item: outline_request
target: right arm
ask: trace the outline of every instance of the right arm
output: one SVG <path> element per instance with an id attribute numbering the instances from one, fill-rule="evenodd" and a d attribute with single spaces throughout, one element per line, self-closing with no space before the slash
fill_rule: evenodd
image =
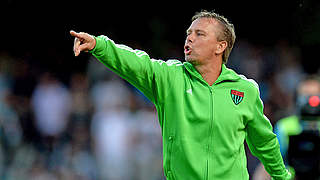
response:
<path id="1" fill-rule="evenodd" d="M 111 70 L 130 83 L 136 87 L 141 91 L 154 103 L 159 102 L 159 99 L 164 99 L 165 95 L 166 97 L 165 89 L 169 89 L 172 83 L 174 79 L 175 73 L 177 69 L 176 66 L 182 65 L 182 63 L 178 61 L 173 60 L 165 62 L 166 61 L 151 59 L 148 54 L 143 51 L 138 50 L 134 50 L 127 46 L 114 43 L 112 40 L 105 36 L 94 37 L 87 34 L 90 41 L 89 45 L 82 48 L 81 45 L 85 45 L 85 42 L 81 44 L 81 39 L 79 39 L 80 43 L 75 40 L 75 45 L 74 49 L 76 57 L 82 51 L 90 51 L 97 59 Z M 71 35 L 75 35 L 71 31 Z"/>

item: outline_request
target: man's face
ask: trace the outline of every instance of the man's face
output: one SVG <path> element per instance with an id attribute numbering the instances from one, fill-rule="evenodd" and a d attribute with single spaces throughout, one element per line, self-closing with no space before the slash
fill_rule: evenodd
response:
<path id="1" fill-rule="evenodd" d="M 184 48 L 185 60 L 193 64 L 201 64 L 206 63 L 204 62 L 210 60 L 217 54 L 215 54 L 217 47 L 217 32 L 219 31 L 220 25 L 215 19 L 211 18 L 199 18 L 195 20 L 194 20 L 191 25 L 188 29 L 187 31 L 187 35 Z"/>
<path id="2" fill-rule="evenodd" d="M 308 80 L 306 81 L 301 83 L 300 86 L 299 88 L 298 86 L 298 93 L 301 95 L 308 96 L 315 95 L 319 95 L 320 93 L 320 85 L 318 81 L 314 80 Z"/>

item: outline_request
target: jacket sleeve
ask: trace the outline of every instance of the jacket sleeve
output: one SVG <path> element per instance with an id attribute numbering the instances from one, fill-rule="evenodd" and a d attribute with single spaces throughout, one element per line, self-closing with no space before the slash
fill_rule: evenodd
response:
<path id="1" fill-rule="evenodd" d="M 98 60 L 111 70 L 137 88 L 150 100 L 155 104 L 165 96 L 165 92 L 164 89 L 168 89 L 172 78 L 173 78 L 176 71 L 175 67 L 182 63 L 176 60 L 172 60 L 166 61 L 151 59 L 147 53 L 143 51 L 139 50 L 134 50 L 127 46 L 114 43 L 115 42 L 105 36 L 98 36 L 100 37 L 95 37 L 96 41 L 96 45 L 94 49 L 90 51 Z"/>
<path id="2" fill-rule="evenodd" d="M 260 97 L 258 88 L 256 90 L 256 96 L 254 106 L 252 107 L 253 117 L 247 124 L 247 133 L 246 140 L 249 148 L 253 155 L 259 158 L 266 170 L 270 175 L 272 179 L 279 180 L 291 180 L 291 175 L 286 169 L 281 155 L 278 141 L 276 135 L 273 133 L 271 124 L 267 117 L 263 113 L 263 103 Z"/>

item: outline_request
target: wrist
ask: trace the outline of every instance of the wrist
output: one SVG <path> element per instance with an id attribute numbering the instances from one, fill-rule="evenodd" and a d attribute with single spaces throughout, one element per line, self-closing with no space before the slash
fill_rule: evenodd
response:
<path id="1" fill-rule="evenodd" d="M 92 45 L 90 49 L 89 47 L 89 52 L 92 53 L 95 51 L 97 44 L 97 40 L 95 36 L 92 36 L 93 40 L 93 44 Z"/>
<path id="2" fill-rule="evenodd" d="M 89 35 L 92 37 L 93 41 L 92 45 L 89 49 L 89 51 L 92 51 L 96 46 L 96 40 L 95 36 Z"/>
<path id="3" fill-rule="evenodd" d="M 102 52 L 107 48 L 106 46 L 106 42 L 110 39 L 107 37 L 102 35 L 98 37 L 93 36 L 95 40 L 95 47 L 93 49 L 89 50 L 89 52 L 96 55 L 100 55 L 104 53 Z"/>

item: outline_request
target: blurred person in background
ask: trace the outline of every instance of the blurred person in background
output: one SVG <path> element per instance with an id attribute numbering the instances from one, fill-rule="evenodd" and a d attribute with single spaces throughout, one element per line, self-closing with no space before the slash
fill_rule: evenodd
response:
<path id="1" fill-rule="evenodd" d="M 44 150 L 52 151 L 57 140 L 59 139 L 66 128 L 70 117 L 71 107 L 71 97 L 68 89 L 57 79 L 51 74 L 51 73 L 47 72 L 41 75 L 40 80 L 35 89 L 32 95 L 31 105 L 34 113 L 35 121 L 35 125 L 37 129 L 42 137 L 42 142 L 44 146 Z"/>
<path id="2" fill-rule="evenodd" d="M 305 160 L 299 162 L 300 165 L 303 166 L 303 174 L 300 168 L 295 177 L 297 180 L 302 179 L 315 180 L 319 178 L 319 170 L 320 166 L 319 162 L 320 156 L 312 153 L 319 150 L 315 149 L 320 145 L 319 141 L 315 144 L 309 141 L 308 136 L 304 137 L 300 135 L 306 132 L 312 134 L 310 135 L 319 140 L 320 124 L 320 107 L 319 105 L 320 101 L 319 97 L 320 93 L 320 78 L 315 75 L 309 75 L 300 81 L 296 87 L 294 100 L 296 105 L 295 108 L 295 114 L 281 119 L 276 123 L 274 130 L 277 135 L 280 145 L 280 151 L 286 165 L 289 166 L 294 175 L 296 171 L 293 166 L 296 166 L 299 159 L 297 160 L 291 160 L 297 155 L 291 153 L 293 150 L 300 154 L 300 158 Z M 290 139 L 293 137 L 297 137 L 301 138 L 303 146 L 307 145 L 309 143 L 309 152 L 298 152 L 300 147 L 289 147 Z M 269 179 L 264 167 L 260 164 L 257 168 L 253 177 L 254 180 L 262 180 Z M 309 108 L 310 104 L 314 103 L 314 107 L 310 110 L 304 108 Z M 308 160 L 308 154 L 312 156 L 312 158 Z M 310 166 L 310 162 L 314 162 L 314 164 Z M 317 169 L 314 173 L 313 168 Z M 310 99 L 312 96 L 315 100 Z M 290 143 L 294 146 L 293 142 Z M 292 142 L 297 140 L 291 140 Z M 298 146 L 302 147 L 301 144 Z M 291 152 L 289 154 L 289 149 Z"/>
<path id="3" fill-rule="evenodd" d="M 155 112 L 153 107 L 148 106 L 145 100 L 138 91 L 134 87 L 130 86 L 112 72 L 108 72 L 108 76 L 106 76 L 95 79 L 90 90 L 91 101 L 93 102 L 94 112 L 91 124 L 91 135 L 93 139 L 93 147 L 97 161 L 98 169 L 100 178 L 116 180 L 121 179 L 144 180 L 155 179 L 161 179 L 161 152 L 161 144 L 155 140 L 161 137 L 161 132 L 155 121 Z"/>
<path id="4" fill-rule="evenodd" d="M 118 45 L 106 36 L 94 37 L 86 33 L 78 33 L 71 31 L 71 35 L 75 37 L 74 52 L 77 57 L 81 51 L 89 51 L 99 59 L 105 65 L 138 88 L 155 104 L 158 111 L 160 125 L 162 129 L 163 145 L 164 172 L 168 180 L 175 179 L 249 179 L 243 142 L 247 141 L 251 150 L 265 165 L 267 170 L 274 179 L 290 179 L 291 175 L 285 168 L 282 160 L 276 135 L 272 132 L 272 127 L 269 121 L 263 114 L 263 105 L 260 99 L 258 87 L 255 82 L 237 74 L 225 66 L 235 40 L 234 27 L 227 19 L 213 12 L 202 11 L 192 18 L 192 23 L 187 32 L 187 37 L 185 43 L 185 63 L 175 60 L 166 61 L 151 59 L 144 51 L 134 50 L 124 45 Z"/>
<path id="5" fill-rule="evenodd" d="M 94 150 L 99 168 L 99 174 L 102 179 L 110 179 L 115 180 L 130 179 L 127 164 L 128 166 L 128 156 L 129 144 L 128 140 L 130 136 L 129 133 L 129 127 L 128 125 L 131 119 L 126 103 L 129 98 L 129 93 L 123 81 L 115 76 L 112 80 L 108 79 L 102 80 L 94 84 L 90 91 L 90 96 L 95 110 L 92 118 L 91 127 L 91 135 L 93 139 L 94 146 Z"/>
<path id="6" fill-rule="evenodd" d="M 89 122 L 91 118 L 93 109 L 92 104 L 90 100 L 89 93 L 89 83 L 88 79 L 85 74 L 79 73 L 75 73 L 71 75 L 70 87 L 71 101 L 71 122 L 68 124 L 73 124 L 73 122 L 81 121 L 85 122 Z"/>
<path id="7" fill-rule="evenodd" d="M 19 147 L 23 141 L 23 134 L 21 125 L 19 119 L 18 113 L 13 106 L 12 97 L 12 68 L 11 70 L 13 60 L 9 55 L 0 53 L 0 178 L 3 177 L 7 169 L 6 168 L 7 163 L 11 161 L 11 157 L 13 156 L 15 149 Z"/>
<path id="8" fill-rule="evenodd" d="M 320 176 L 320 154 L 312 154 L 314 150 L 319 153 L 320 151 L 319 147 L 320 143 L 319 133 L 320 131 L 320 97 L 320 78 L 315 75 L 308 76 L 299 83 L 296 90 L 296 111 L 295 115 L 290 116 L 279 120 L 275 127 L 275 132 L 279 140 L 281 153 L 284 158 L 286 164 L 292 167 L 296 172 L 297 179 L 302 179 L 306 178 L 312 180 L 317 180 Z M 299 147 L 296 147 L 296 143 L 300 143 L 297 145 L 301 147 L 301 143 L 296 141 L 297 137 L 302 139 L 304 144 L 309 144 L 310 148 L 308 153 L 299 151 L 300 150 Z M 292 151 L 298 151 L 302 154 L 301 155 L 305 160 L 301 162 L 295 158 L 296 154 L 292 154 Z M 313 136 L 318 139 L 316 145 L 309 141 L 309 136 Z M 308 160 L 308 154 L 314 156 Z M 303 167 L 297 166 L 298 161 Z M 316 163 L 310 166 L 310 164 L 308 164 L 312 162 Z M 316 171 L 312 170 L 316 169 Z M 300 169 L 303 168 L 304 170 Z"/>
<path id="9" fill-rule="evenodd" d="M 131 179 L 136 180 L 151 180 L 149 179 L 158 180 L 163 179 L 162 164 L 162 154 L 161 150 L 162 144 L 158 142 L 161 137 L 161 130 L 158 123 L 154 120 L 157 119 L 156 114 L 156 109 L 152 106 L 145 102 L 144 98 L 137 91 L 133 91 L 130 95 L 129 101 L 131 122 L 126 126 L 130 126 L 129 134 L 130 132 L 129 143 L 130 148 L 129 155 L 129 164 L 132 170 L 132 175 Z"/>

